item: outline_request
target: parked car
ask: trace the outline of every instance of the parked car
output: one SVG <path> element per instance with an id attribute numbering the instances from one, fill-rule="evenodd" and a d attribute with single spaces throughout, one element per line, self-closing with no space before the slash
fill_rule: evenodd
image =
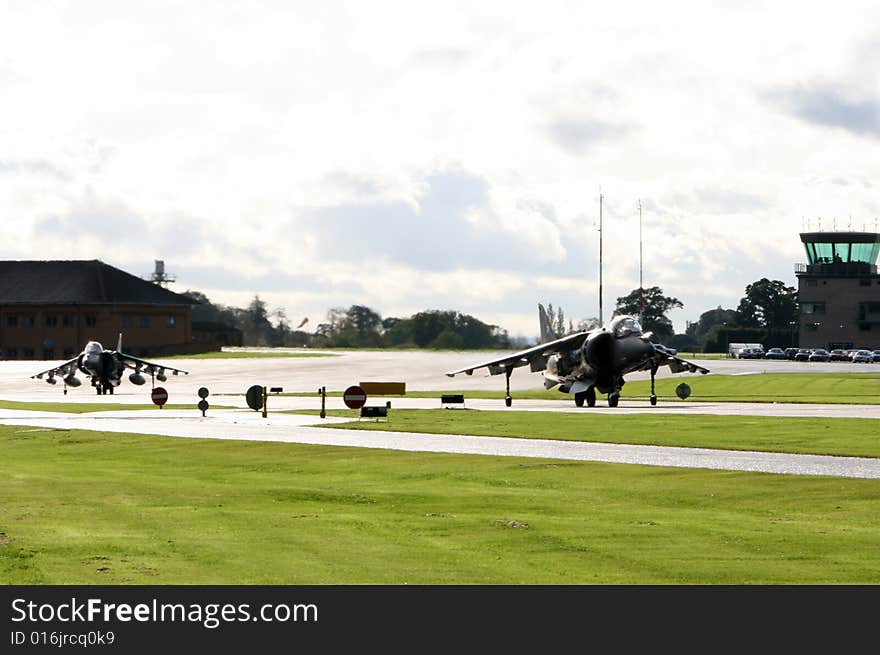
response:
<path id="1" fill-rule="evenodd" d="M 830 360 L 830 354 L 826 349 L 817 348 L 812 351 L 808 358 L 808 361 L 813 362 L 826 362 Z"/>
<path id="2" fill-rule="evenodd" d="M 796 352 L 794 360 L 799 361 L 809 361 L 809 358 L 812 352 L 810 349 L 800 348 Z"/>
<path id="3" fill-rule="evenodd" d="M 873 362 L 880 362 L 880 349 L 877 349 L 872 352 L 873 358 Z"/>
<path id="4" fill-rule="evenodd" d="M 784 349 L 784 353 L 785 353 L 787 359 L 794 360 L 795 356 L 799 349 L 793 347 L 789 347 Z"/>
<path id="5" fill-rule="evenodd" d="M 844 350 L 840 349 L 835 349 L 830 351 L 830 361 L 850 361 L 848 352 Z"/>
<path id="6" fill-rule="evenodd" d="M 770 348 L 764 355 L 765 360 L 766 359 L 782 360 L 786 359 L 786 355 L 781 348 Z"/>
<path id="7" fill-rule="evenodd" d="M 763 350 L 760 348 L 745 348 L 740 351 L 739 356 L 740 359 L 758 359 L 763 358 Z"/>
<path id="8" fill-rule="evenodd" d="M 866 350 L 859 350 L 854 352 L 852 356 L 851 361 L 855 363 L 871 363 L 873 360 L 873 352 Z"/>

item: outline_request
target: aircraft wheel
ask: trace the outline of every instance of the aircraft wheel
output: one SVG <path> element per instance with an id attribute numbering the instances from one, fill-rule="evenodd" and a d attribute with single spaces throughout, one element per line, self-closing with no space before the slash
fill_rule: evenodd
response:
<path id="1" fill-rule="evenodd" d="M 614 392 L 608 395 L 608 407 L 617 407 L 619 402 L 619 397 L 620 397 L 618 392 Z"/>
<path id="2" fill-rule="evenodd" d="M 512 405 L 512 398 L 509 396 L 508 395 L 505 399 L 505 403 L 507 407 L 511 407 Z"/>
<path id="3" fill-rule="evenodd" d="M 109 391 L 110 395 L 113 395 L 114 393 L 114 388 L 113 386 L 109 386 L 108 388 L 107 386 L 107 391 Z"/>
<path id="4" fill-rule="evenodd" d="M 651 406 L 656 406 L 657 402 L 657 396 L 655 395 L 651 395 L 650 398 L 650 402 Z"/>
<path id="5" fill-rule="evenodd" d="M 586 392 L 582 392 L 574 394 L 574 400 L 577 407 L 583 407 L 584 403 L 586 399 Z"/>
<path id="6" fill-rule="evenodd" d="M 596 403 L 596 393 L 594 387 L 590 387 L 586 393 L 586 399 L 588 407 L 595 407 Z"/>

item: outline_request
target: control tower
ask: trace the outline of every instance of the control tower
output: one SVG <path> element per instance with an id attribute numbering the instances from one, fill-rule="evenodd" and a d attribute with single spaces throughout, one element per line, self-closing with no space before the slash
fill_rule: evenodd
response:
<path id="1" fill-rule="evenodd" d="M 799 326 L 799 345 L 804 348 L 880 348 L 880 275 L 877 268 L 877 258 L 880 251 L 880 234 L 871 232 L 806 232 L 799 235 L 805 248 L 808 262 L 795 265 L 795 273 L 798 279 L 798 295 L 800 307 Z"/>

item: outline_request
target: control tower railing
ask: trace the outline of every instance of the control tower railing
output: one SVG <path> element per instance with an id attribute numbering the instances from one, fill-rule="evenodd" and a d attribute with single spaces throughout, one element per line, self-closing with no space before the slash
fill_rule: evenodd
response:
<path id="1" fill-rule="evenodd" d="M 863 262 L 840 262 L 820 263 L 818 262 L 814 264 L 796 263 L 794 267 L 794 272 L 796 276 L 807 275 L 833 277 L 853 277 L 877 275 L 878 270 L 876 265 L 870 264 Z"/>

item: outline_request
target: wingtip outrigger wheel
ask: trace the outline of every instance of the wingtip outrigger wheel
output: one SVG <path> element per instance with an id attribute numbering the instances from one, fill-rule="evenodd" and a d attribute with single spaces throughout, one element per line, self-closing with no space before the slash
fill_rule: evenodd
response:
<path id="1" fill-rule="evenodd" d="M 512 398 L 510 395 L 510 377 L 513 369 L 509 366 L 505 366 L 506 386 L 506 391 L 505 404 L 508 408 L 512 406 Z"/>

